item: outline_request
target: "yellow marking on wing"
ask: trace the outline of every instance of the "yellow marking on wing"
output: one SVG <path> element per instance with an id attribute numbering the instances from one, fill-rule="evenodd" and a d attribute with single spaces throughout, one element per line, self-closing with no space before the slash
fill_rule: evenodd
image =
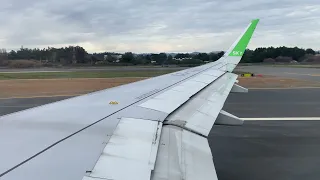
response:
<path id="1" fill-rule="evenodd" d="M 120 104 L 116 101 L 110 101 L 109 104 L 114 105 Z"/>

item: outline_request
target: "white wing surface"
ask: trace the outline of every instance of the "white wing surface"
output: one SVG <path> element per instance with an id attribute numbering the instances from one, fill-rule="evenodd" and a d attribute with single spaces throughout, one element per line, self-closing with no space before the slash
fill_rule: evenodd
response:
<path id="1" fill-rule="evenodd" d="M 245 31 L 226 53 L 217 61 L 193 68 L 125 85 L 80 96 L 22 111 L 0 117 L 0 180 L 16 180 L 20 179 L 29 180 L 95 180 L 99 179 L 110 180 L 143 180 L 152 179 L 156 180 L 195 179 L 217 179 L 210 149 L 206 138 L 214 124 L 236 125 L 243 124 L 240 119 L 222 110 L 225 100 L 230 92 L 242 92 L 247 90 L 235 84 L 237 76 L 231 72 L 239 62 L 256 27 L 258 20 L 253 20 Z"/>

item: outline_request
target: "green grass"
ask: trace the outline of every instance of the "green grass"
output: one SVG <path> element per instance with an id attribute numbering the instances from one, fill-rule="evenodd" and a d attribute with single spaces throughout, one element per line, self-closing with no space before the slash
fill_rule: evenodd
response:
<path id="1" fill-rule="evenodd" d="M 158 71 L 113 71 L 109 72 L 105 71 L 101 72 L 96 71 L 94 72 L 39 72 L 17 73 L 0 73 L 0 80 L 11 79 L 46 79 L 67 78 L 104 78 L 125 77 L 153 77 L 173 72 L 176 70 L 160 70 Z"/>

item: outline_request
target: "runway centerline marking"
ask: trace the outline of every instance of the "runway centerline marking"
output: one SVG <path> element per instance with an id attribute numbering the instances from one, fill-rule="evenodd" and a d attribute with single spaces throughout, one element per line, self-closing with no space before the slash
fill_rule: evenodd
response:
<path id="1" fill-rule="evenodd" d="M 270 121 L 274 120 L 272 121 L 277 120 L 286 120 L 291 121 L 289 120 L 295 121 L 302 120 L 300 121 L 307 120 L 320 120 L 320 117 L 273 117 L 269 118 L 240 118 L 241 120 L 248 121 L 253 121 L 258 120 L 256 121 L 263 120 L 272 120 Z"/>

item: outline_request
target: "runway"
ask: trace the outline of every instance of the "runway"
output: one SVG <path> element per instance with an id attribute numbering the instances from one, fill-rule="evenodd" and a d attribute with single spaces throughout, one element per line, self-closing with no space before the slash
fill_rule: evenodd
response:
<path id="1" fill-rule="evenodd" d="M 220 180 L 235 180 L 239 179 L 248 180 L 301 180 L 299 179 L 311 180 L 320 179 L 320 173 L 319 168 L 320 161 L 320 157 L 319 153 L 320 149 L 320 121 L 248 121 L 242 126 L 237 127 L 219 126 L 214 126 L 208 138 L 210 144 L 217 173 Z"/>
<path id="2" fill-rule="evenodd" d="M 320 160 L 320 121 L 245 121 L 244 126 L 214 126 L 208 138 L 217 172 L 219 180 L 233 180 L 237 179 L 254 180 L 281 180 L 320 179 L 320 174 L 318 167 Z M 228 98 L 224 108 L 223 109 L 240 117 L 320 117 L 320 113 L 319 109 L 320 105 L 320 89 L 283 89 L 279 90 L 274 89 L 270 90 L 249 90 L 250 92 L 246 94 L 231 94 Z M 65 99 L 69 97 L 43 97 L 40 98 L 0 99 L 0 114 L 2 115 L 60 100 Z"/>
<path id="3" fill-rule="evenodd" d="M 262 117 L 320 117 L 320 88 L 311 88 L 309 89 L 283 89 L 253 90 L 249 90 L 250 93 L 230 94 L 224 107 L 224 110 L 234 114 L 239 117 L 245 117 L 249 118 Z"/>

